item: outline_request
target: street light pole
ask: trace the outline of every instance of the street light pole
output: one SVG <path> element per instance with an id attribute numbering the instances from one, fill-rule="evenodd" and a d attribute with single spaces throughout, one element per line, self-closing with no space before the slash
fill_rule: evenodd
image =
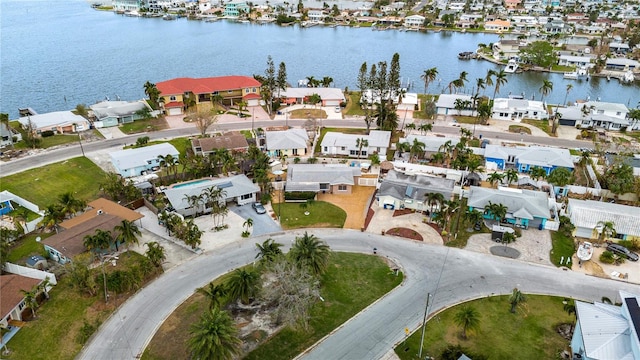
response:
<path id="1" fill-rule="evenodd" d="M 425 331 L 426 327 L 426 322 L 428 314 L 429 302 L 431 294 L 429 293 L 428 292 L 427 297 L 425 309 L 423 320 L 422 329 L 421 340 L 419 352 L 418 357 L 420 359 L 422 359 L 422 352 L 423 348 Z"/>

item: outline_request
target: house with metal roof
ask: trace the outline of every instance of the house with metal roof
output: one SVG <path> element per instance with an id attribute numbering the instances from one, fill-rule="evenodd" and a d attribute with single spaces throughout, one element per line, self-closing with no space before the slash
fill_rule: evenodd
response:
<path id="1" fill-rule="evenodd" d="M 497 169 L 504 170 L 507 168 L 514 168 L 520 172 L 529 172 L 532 168 L 537 167 L 543 168 L 549 174 L 556 168 L 563 167 L 573 171 L 574 165 L 569 150 L 565 149 L 549 147 L 529 146 L 530 147 L 520 146 L 512 147 L 488 144 L 485 148 L 484 155 L 486 162 L 496 164 Z"/>
<path id="2" fill-rule="evenodd" d="M 292 156 L 294 157 L 307 155 L 308 151 L 308 143 L 309 139 L 307 131 L 303 129 L 294 128 L 280 131 L 265 131 L 265 139 L 266 141 L 265 148 L 267 155 L 271 157 Z"/>
<path id="3" fill-rule="evenodd" d="M 631 123 L 626 117 L 627 112 L 626 105 L 624 110 L 620 108 L 616 110 L 616 106 L 605 107 L 611 110 L 606 111 L 602 106 L 599 110 L 593 109 L 585 104 L 575 104 L 577 105 L 556 109 L 560 116 L 559 125 L 572 126 L 583 128 L 601 128 L 607 130 L 618 130 L 627 129 Z M 615 104 L 619 105 L 625 106 L 621 104 Z"/>
<path id="4" fill-rule="evenodd" d="M 358 183 L 358 180 L 361 175 L 361 168 L 356 166 L 349 166 L 346 164 L 289 164 L 287 170 L 287 178 L 285 188 L 285 192 L 317 192 L 339 194 L 350 194 L 354 185 Z"/>
<path id="5" fill-rule="evenodd" d="M 637 72 L 640 68 L 640 62 L 631 59 L 621 58 L 607 58 L 606 61 L 605 67 L 607 70 L 624 71 L 630 71 Z"/>
<path id="6" fill-rule="evenodd" d="M 472 111 L 471 107 L 472 101 L 470 95 L 458 94 L 440 94 L 436 103 L 436 113 L 440 115 L 458 115 L 471 116 Z M 456 104 L 458 100 L 462 102 L 468 102 L 469 106 L 461 109 L 460 110 L 456 109 Z"/>
<path id="7" fill-rule="evenodd" d="M 120 124 L 130 123 L 144 118 L 142 112 L 147 111 L 151 115 L 152 109 L 145 101 L 141 100 L 142 101 L 104 101 L 88 106 L 92 111 L 95 118 L 94 126 L 98 128 L 116 126 Z"/>
<path id="8" fill-rule="evenodd" d="M 321 143 L 321 153 L 324 155 L 340 155 L 352 157 L 360 157 L 365 158 L 369 155 L 375 153 L 379 155 L 380 160 L 385 160 L 390 141 L 391 135 L 391 131 L 371 130 L 369 135 L 347 134 L 335 132 L 326 132 Z M 368 145 L 361 148 L 357 145 L 359 139 L 366 140 Z"/>
<path id="9" fill-rule="evenodd" d="M 495 98 L 492 110 L 492 118 L 498 120 L 511 120 L 519 122 L 523 119 L 527 119 L 540 120 L 548 118 L 548 114 L 544 103 L 540 101 L 522 99 L 504 98 Z"/>
<path id="10" fill-rule="evenodd" d="M 439 152 L 442 146 L 449 142 L 452 147 L 458 144 L 460 140 L 459 138 L 453 138 L 437 136 L 411 135 L 409 135 L 405 138 L 400 138 L 398 143 L 406 143 L 413 144 L 414 140 L 423 143 L 425 152 L 424 155 L 425 158 L 430 158 L 432 154 Z"/>
<path id="11" fill-rule="evenodd" d="M 407 174 L 393 170 L 390 170 L 380 185 L 377 197 L 379 206 L 385 209 L 413 209 L 417 211 L 424 211 L 429 210 L 430 206 L 426 199 L 426 195 L 432 193 L 438 193 L 443 195 L 444 199 L 449 200 L 452 196 L 455 184 L 455 180 L 442 177 L 418 174 Z"/>
<path id="12" fill-rule="evenodd" d="M 320 97 L 322 106 L 339 106 L 346 101 L 343 91 L 339 88 L 328 88 L 320 87 L 316 88 L 304 87 L 295 88 L 289 87 L 280 92 L 280 97 L 283 103 L 289 104 L 302 104 L 307 103 L 310 97 L 316 93 Z"/>
<path id="13" fill-rule="evenodd" d="M 574 236 L 586 238 L 597 238 L 600 230 L 599 223 L 611 221 L 615 224 L 616 238 L 624 240 L 631 240 L 635 239 L 640 240 L 640 208 L 626 205 L 588 200 L 569 199 L 566 211 L 572 223 L 575 227 Z"/>
<path id="14" fill-rule="evenodd" d="M 624 360 L 635 360 L 640 359 L 640 304 L 640 295 L 630 293 L 620 290 L 621 306 L 596 302 L 592 304 L 577 300 L 575 302 L 575 306 L 577 321 L 571 341 L 571 347 L 574 359 L 593 360 L 609 359 Z"/>
<path id="15" fill-rule="evenodd" d="M 238 205 L 244 205 L 252 203 L 256 201 L 256 195 L 260 190 L 259 186 L 255 184 L 244 174 L 227 177 L 212 177 L 175 184 L 170 187 L 162 190 L 167 199 L 176 212 L 184 216 L 191 216 L 197 213 L 207 213 L 211 212 L 211 208 L 202 203 L 199 208 L 195 207 L 186 200 L 193 196 L 201 196 L 210 188 L 214 188 L 223 189 L 224 203 L 234 202 Z"/>
<path id="16" fill-rule="evenodd" d="M 144 147 L 131 149 L 122 150 L 110 153 L 112 163 L 115 168 L 117 173 L 124 177 L 130 177 L 142 175 L 159 169 L 161 162 L 160 156 L 172 155 L 177 163 L 180 154 L 177 149 L 169 143 L 161 143 Z"/>
<path id="17" fill-rule="evenodd" d="M 495 204 L 501 204 L 507 207 L 507 213 L 503 221 L 514 226 L 525 228 L 532 227 L 544 228 L 548 220 L 556 217 L 549 200 L 548 194 L 544 192 L 521 189 L 516 189 L 504 187 L 499 187 L 498 189 L 486 188 L 471 186 L 469 192 L 467 205 L 468 204 L 470 210 L 477 210 L 483 213 L 485 218 L 492 219 L 495 217 L 489 212 L 485 211 L 485 207 L 490 203 Z"/>
<path id="18" fill-rule="evenodd" d="M 248 149 L 249 145 L 245 136 L 238 132 L 234 132 L 226 134 L 221 134 L 216 136 L 200 138 L 195 138 L 191 139 L 191 143 L 194 154 L 199 155 L 207 156 L 220 149 L 227 149 L 236 152 L 244 152 Z"/>
<path id="19" fill-rule="evenodd" d="M 42 114 L 37 114 L 19 118 L 18 121 L 24 130 L 30 127 L 35 134 L 40 134 L 44 131 L 51 131 L 61 134 L 89 130 L 90 126 L 89 121 L 80 115 L 77 115 L 70 111 L 59 111 Z"/>

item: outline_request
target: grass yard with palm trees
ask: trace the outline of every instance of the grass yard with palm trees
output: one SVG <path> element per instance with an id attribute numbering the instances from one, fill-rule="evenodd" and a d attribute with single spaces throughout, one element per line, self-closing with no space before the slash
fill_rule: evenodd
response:
<path id="1" fill-rule="evenodd" d="M 0 190 L 7 190 L 36 204 L 43 208 L 50 204 L 57 203 L 60 195 L 71 190 L 76 198 L 89 201 L 95 199 L 100 192 L 99 185 L 104 179 L 104 172 L 88 158 L 84 157 L 75 158 L 29 170 L 2 178 L 0 182 Z"/>
<path id="2" fill-rule="evenodd" d="M 556 330 L 557 326 L 564 323 L 573 323 L 576 319 L 564 309 L 563 298 L 537 295 L 525 295 L 526 299 L 515 306 L 515 313 L 511 313 L 510 295 L 482 298 L 452 307 L 432 317 L 427 323 L 422 356 L 440 357 L 443 351 L 450 345 L 459 345 L 468 350 L 467 356 L 481 355 L 488 359 L 550 359 L 559 358 L 559 354 L 569 345 L 569 341 L 560 336 Z M 420 327 L 407 340 L 400 343 L 394 351 L 402 360 L 418 359 L 421 331 Z M 467 339 L 463 338 L 463 320 L 472 325 L 474 321 L 469 322 L 469 312 L 475 312 L 476 326 L 469 326 L 466 331 Z"/>
<path id="3" fill-rule="evenodd" d="M 274 210 L 280 217 L 282 228 L 286 230 L 311 227 L 320 228 L 343 228 L 347 215 L 344 210 L 330 203 L 322 201 L 314 201 L 310 203 L 286 203 L 276 204 L 273 206 Z M 308 215 L 304 214 L 308 211 Z"/>

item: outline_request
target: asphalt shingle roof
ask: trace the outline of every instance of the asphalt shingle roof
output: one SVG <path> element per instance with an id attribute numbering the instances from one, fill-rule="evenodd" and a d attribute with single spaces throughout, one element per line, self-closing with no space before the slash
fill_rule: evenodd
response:
<path id="1" fill-rule="evenodd" d="M 165 156 L 170 154 L 177 158 L 179 154 L 178 150 L 172 145 L 168 143 L 162 143 L 158 144 L 139 148 L 122 150 L 110 153 L 113 164 L 119 169 L 129 169 L 147 165 L 147 161 L 158 158 L 160 155 Z"/>
<path id="2" fill-rule="evenodd" d="M 547 193 L 543 192 L 520 189 L 506 189 L 508 188 L 492 189 L 472 186 L 470 189 L 468 201 L 468 205 L 478 209 L 482 209 L 490 202 L 496 204 L 501 204 L 507 207 L 508 212 L 515 216 L 532 220 L 534 216 L 541 218 L 549 218 L 550 216 Z"/>
<path id="3" fill-rule="evenodd" d="M 327 183 L 331 185 L 355 185 L 354 177 L 362 175 L 360 167 L 350 167 L 345 164 L 289 164 L 287 171 L 287 187 L 291 181 L 291 183 Z"/>
<path id="4" fill-rule="evenodd" d="M 299 149 L 306 148 L 309 139 L 306 129 L 290 129 L 282 131 L 266 131 L 265 133 L 267 150 L 280 150 Z"/>

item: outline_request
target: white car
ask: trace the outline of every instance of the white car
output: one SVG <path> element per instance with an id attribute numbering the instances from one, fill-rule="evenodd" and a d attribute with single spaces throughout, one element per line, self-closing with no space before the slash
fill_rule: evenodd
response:
<path id="1" fill-rule="evenodd" d="M 340 106 L 336 106 L 334 110 L 336 113 L 341 113 L 341 108 Z"/>

